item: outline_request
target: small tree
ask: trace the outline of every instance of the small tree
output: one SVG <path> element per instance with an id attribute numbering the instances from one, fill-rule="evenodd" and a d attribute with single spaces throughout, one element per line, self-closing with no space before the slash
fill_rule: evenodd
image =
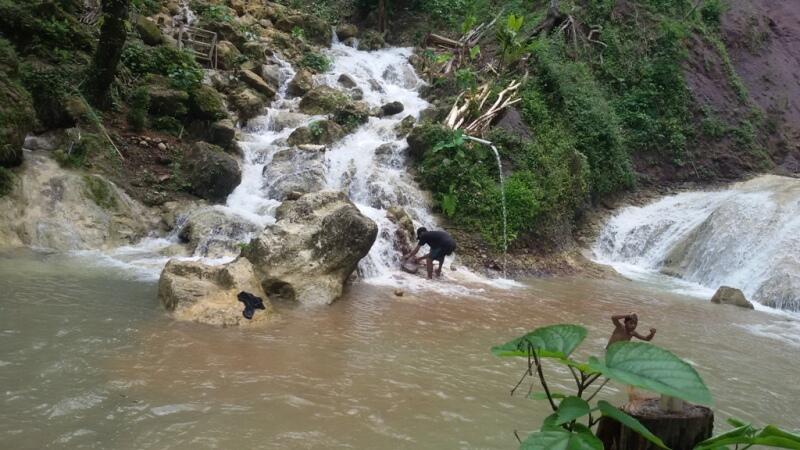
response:
<path id="1" fill-rule="evenodd" d="M 89 102 L 94 106 L 101 109 L 107 109 L 111 105 L 110 89 L 115 77 L 127 35 L 126 22 L 128 17 L 130 0 L 103 0 L 102 7 L 103 15 L 100 39 L 92 61 L 85 88 Z"/>

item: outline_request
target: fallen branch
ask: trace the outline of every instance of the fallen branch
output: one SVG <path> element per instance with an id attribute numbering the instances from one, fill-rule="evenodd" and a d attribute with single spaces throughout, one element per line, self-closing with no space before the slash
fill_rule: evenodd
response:
<path id="1" fill-rule="evenodd" d="M 468 134 L 482 134 L 503 110 L 521 101 L 517 93 L 522 81 L 511 81 L 507 87 L 498 93 L 497 97 L 491 105 L 486 109 L 487 102 L 491 94 L 490 84 L 485 84 L 471 93 L 465 92 L 458 96 L 444 122 L 445 126 L 453 130 L 462 129 Z"/>

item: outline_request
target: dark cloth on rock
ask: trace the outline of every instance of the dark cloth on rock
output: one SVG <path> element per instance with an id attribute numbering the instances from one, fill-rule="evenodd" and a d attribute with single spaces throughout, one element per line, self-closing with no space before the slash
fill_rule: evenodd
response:
<path id="1" fill-rule="evenodd" d="M 243 316 L 248 319 L 252 319 L 255 309 L 265 309 L 262 299 L 250 293 L 242 291 L 237 296 L 240 302 L 244 303 L 245 307 L 243 311 Z"/>

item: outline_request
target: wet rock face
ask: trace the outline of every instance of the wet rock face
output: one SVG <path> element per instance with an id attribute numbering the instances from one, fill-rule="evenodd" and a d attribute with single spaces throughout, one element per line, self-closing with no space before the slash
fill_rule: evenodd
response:
<path id="1" fill-rule="evenodd" d="M 273 309 L 261 287 L 252 264 L 244 258 L 239 258 L 231 263 L 221 266 L 210 266 L 196 262 L 172 260 L 166 265 L 160 277 L 158 295 L 163 306 L 178 320 L 191 321 L 219 326 L 232 326 L 258 324 L 268 321 L 273 316 Z M 244 291 L 264 299 L 265 310 L 256 312 L 251 320 L 244 318 L 242 312 L 245 306 L 237 298 L 238 293 Z"/>
<path id="2" fill-rule="evenodd" d="M 295 75 L 293 79 L 290 82 L 287 88 L 287 93 L 291 96 L 302 96 L 313 89 L 313 74 L 306 69 L 300 69 Z"/>
<path id="3" fill-rule="evenodd" d="M 711 299 L 711 303 L 720 304 L 732 305 L 748 309 L 754 309 L 753 305 L 747 300 L 741 290 L 726 286 L 721 286 L 715 293 Z"/>
<path id="4" fill-rule="evenodd" d="M 198 142 L 193 144 L 190 151 L 186 156 L 184 162 L 184 170 L 191 187 L 192 192 L 202 198 L 213 201 L 224 201 L 227 197 L 241 182 L 241 170 L 236 160 L 231 156 L 225 153 L 222 148 L 205 142 Z"/>
<path id="5" fill-rule="evenodd" d="M 294 146 L 304 144 L 310 144 L 321 145 L 330 144 L 339 140 L 344 136 L 344 131 L 341 126 L 334 122 L 329 120 L 314 121 L 306 127 L 300 127 L 291 134 L 288 139 L 288 144 Z"/>
<path id="6" fill-rule="evenodd" d="M 130 198 L 119 188 L 101 176 L 95 175 L 84 176 L 60 168 L 55 161 L 46 156 L 34 153 L 29 155 L 23 166 L 17 173 L 17 186 L 10 194 L 0 198 L 0 248 L 32 246 L 62 251 L 84 249 L 102 249 L 131 244 L 145 236 L 150 229 L 155 228 L 157 221 L 145 208 Z"/>
<path id="7" fill-rule="evenodd" d="M 271 198 L 283 201 L 290 192 L 297 192 L 306 193 L 319 191 L 324 188 L 326 171 L 323 152 L 320 148 L 303 146 L 281 150 L 274 155 L 271 164 L 265 166 L 263 174 L 267 195 Z"/>
<path id="8" fill-rule="evenodd" d="M 212 258 L 216 258 L 228 256 L 237 256 L 240 252 L 240 244 L 246 243 L 258 230 L 257 226 L 243 218 L 227 214 L 214 208 L 202 208 L 192 212 L 186 219 L 178 234 L 181 241 L 185 243 L 192 254 Z"/>
<path id="9" fill-rule="evenodd" d="M 356 268 L 358 263 L 369 251 L 377 237 L 378 227 L 372 220 L 361 214 L 344 193 L 335 191 L 323 191 L 305 195 L 294 201 L 285 202 L 277 209 L 276 224 L 269 226 L 246 247 L 242 254 L 255 266 L 267 295 L 306 304 L 330 304 L 341 295 L 344 284 Z"/>

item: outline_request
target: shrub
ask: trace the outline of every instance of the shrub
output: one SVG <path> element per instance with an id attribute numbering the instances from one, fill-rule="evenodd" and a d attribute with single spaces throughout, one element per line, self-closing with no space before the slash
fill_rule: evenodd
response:
<path id="1" fill-rule="evenodd" d="M 150 101 L 149 93 L 146 87 L 139 87 L 133 91 L 129 98 L 128 122 L 132 129 L 136 131 L 144 129 L 147 125 L 147 117 Z"/>
<path id="2" fill-rule="evenodd" d="M 719 27 L 721 22 L 721 17 L 724 10 L 723 4 L 721 0 L 705 0 L 700 10 L 701 17 L 703 21 L 710 26 L 715 27 Z"/>
<path id="3" fill-rule="evenodd" d="M 314 52 L 309 51 L 304 53 L 303 57 L 300 63 L 303 66 L 311 69 L 318 73 L 323 73 L 327 71 L 330 67 L 332 62 L 328 57 L 322 54 Z"/>
<path id="4" fill-rule="evenodd" d="M 151 47 L 146 47 L 139 44 L 130 44 L 125 47 L 122 56 L 122 64 L 137 76 L 143 76 L 150 73 L 162 75 L 168 77 L 172 87 L 186 91 L 197 87 L 203 79 L 203 71 L 194 58 L 192 54 L 184 50 L 167 46 Z"/>
<path id="5" fill-rule="evenodd" d="M 118 204 L 117 196 L 109 182 L 99 176 L 85 175 L 83 178 L 85 190 L 84 191 L 87 196 L 96 204 L 101 207 L 108 210 L 113 210 L 117 208 Z"/>
<path id="6" fill-rule="evenodd" d="M 91 156 L 98 154 L 106 149 L 107 144 L 101 136 L 95 134 L 83 133 L 78 140 L 71 143 L 66 150 L 62 149 L 56 150 L 54 154 L 55 159 L 63 166 L 67 167 L 78 168 L 83 167 Z"/>

